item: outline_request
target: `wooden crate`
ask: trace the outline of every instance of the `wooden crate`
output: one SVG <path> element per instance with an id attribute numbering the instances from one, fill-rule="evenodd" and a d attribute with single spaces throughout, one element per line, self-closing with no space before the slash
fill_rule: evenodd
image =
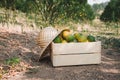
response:
<path id="1" fill-rule="evenodd" d="M 51 47 L 52 48 L 51 52 L 52 50 L 51 55 L 51 59 L 54 67 L 55 66 L 65 66 L 74 65 L 78 65 L 93 64 L 100 64 L 101 62 L 101 42 L 99 41 L 95 42 L 90 42 L 74 43 L 53 43 L 52 41 Z"/>

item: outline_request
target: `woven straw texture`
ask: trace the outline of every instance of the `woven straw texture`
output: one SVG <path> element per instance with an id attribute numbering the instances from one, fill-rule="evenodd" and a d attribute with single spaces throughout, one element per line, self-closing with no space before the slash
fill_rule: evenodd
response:
<path id="1" fill-rule="evenodd" d="M 47 27 L 43 29 L 42 29 L 39 34 L 37 38 L 37 42 L 40 47 L 42 48 L 46 48 L 47 47 L 49 43 L 51 43 L 53 39 L 57 36 L 58 32 L 55 28 L 51 27 Z"/>

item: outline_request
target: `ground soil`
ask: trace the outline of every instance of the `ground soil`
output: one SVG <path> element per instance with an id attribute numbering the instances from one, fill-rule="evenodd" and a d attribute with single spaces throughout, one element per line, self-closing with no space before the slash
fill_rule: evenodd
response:
<path id="1" fill-rule="evenodd" d="M 12 32 L 6 31 L 3 29 L 4 30 L 0 30 L 0 68 L 1 80 L 120 80 L 120 52 L 116 50 L 112 49 L 102 49 L 102 53 L 101 63 L 96 65 L 83 65 L 58 67 L 53 67 L 49 55 L 41 60 L 42 61 L 38 61 L 39 57 L 39 52 L 40 54 L 41 49 L 37 44 L 35 40 L 37 35 L 37 32 L 23 33 Z M 10 65 L 7 65 L 4 63 L 6 59 L 8 59 L 12 57 L 19 57 L 20 59 L 20 63 L 15 66 L 11 67 Z"/>

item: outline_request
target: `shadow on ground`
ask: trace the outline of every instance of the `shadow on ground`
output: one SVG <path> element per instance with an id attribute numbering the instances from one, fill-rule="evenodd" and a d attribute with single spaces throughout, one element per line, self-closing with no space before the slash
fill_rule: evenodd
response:
<path id="1" fill-rule="evenodd" d="M 36 35 L 37 34 L 29 33 L 30 34 L 26 33 L 21 34 L 5 32 L 0 32 L 0 68 L 1 66 L 3 70 L 8 72 L 11 70 L 9 70 L 11 67 L 10 65 L 6 64 L 6 60 L 17 57 L 18 58 L 20 59 L 20 63 L 17 66 L 15 70 L 21 72 L 19 71 L 23 71 L 25 70 L 31 66 L 34 66 L 39 64 L 38 60 L 39 58 L 40 48 L 36 43 L 35 41 Z M 8 70 L 7 69 L 6 71 L 6 66 L 10 68 L 7 68 Z M 18 68 L 19 66 L 19 70 Z"/>
<path id="2" fill-rule="evenodd" d="M 117 40 L 118 41 L 120 40 L 115 38 L 113 39 L 114 38 L 109 38 L 109 40 L 113 42 L 109 44 L 110 45 L 113 46 L 107 49 L 102 49 L 102 55 L 101 64 L 95 65 L 89 65 L 75 66 L 59 67 L 52 67 L 52 62 L 51 64 L 50 58 L 49 56 L 45 58 L 39 63 L 42 65 L 37 68 L 33 68 L 33 72 L 30 72 L 29 74 L 29 70 L 27 74 L 26 72 L 25 74 L 29 79 L 33 79 L 34 80 L 34 79 L 39 80 L 39 79 L 44 80 L 119 80 L 120 78 L 120 56 L 119 47 L 118 49 L 119 44 L 117 44 Z M 106 45 L 109 45 L 108 44 L 103 43 Z M 116 41 L 113 40 L 115 39 Z M 106 39 L 108 39 L 107 37 Z M 116 44 L 113 44 L 114 43 Z"/>
<path id="3" fill-rule="evenodd" d="M 23 72 L 21 76 L 19 74 L 19 77 L 15 75 L 11 78 L 7 79 L 10 80 L 47 80 L 119 80 L 120 78 L 120 55 L 113 55 L 115 53 L 114 49 L 102 49 L 102 60 L 101 64 L 95 65 L 88 65 L 76 66 L 58 67 L 53 67 L 50 58 L 50 56 L 48 56 L 43 59 L 39 62 L 38 60 L 39 58 L 40 48 L 35 42 L 35 38 L 36 36 L 32 34 L 25 34 L 27 33 L 21 34 L 9 33 L 5 32 L 7 33 L 0 33 L 0 65 L 4 67 L 5 64 L 4 63 L 5 60 L 12 57 L 19 57 L 21 60 L 21 65 L 19 66 L 24 66 L 25 68 L 25 70 L 21 70 L 21 72 Z M 109 53 L 113 53 L 113 54 L 109 54 Z M 116 52 L 119 53 L 120 53 L 120 52 Z"/>
<path id="4" fill-rule="evenodd" d="M 119 56 L 110 57 L 114 55 L 109 55 L 104 52 L 106 51 L 102 52 L 102 60 L 101 64 L 95 65 L 89 65 L 75 66 L 59 67 L 52 67 L 50 60 L 50 59 L 51 58 L 47 57 L 40 62 L 41 64 L 42 65 L 36 68 L 33 68 L 31 72 L 31 70 L 25 73 L 26 77 L 30 79 L 43 80 L 119 80 L 120 78 L 120 59 L 113 59 L 115 58 L 119 58 Z"/>

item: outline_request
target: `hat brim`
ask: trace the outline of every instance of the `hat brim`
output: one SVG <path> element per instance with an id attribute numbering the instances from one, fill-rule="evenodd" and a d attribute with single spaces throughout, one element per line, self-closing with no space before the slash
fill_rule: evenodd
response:
<path id="1" fill-rule="evenodd" d="M 57 33 L 56 36 L 51 39 L 51 41 L 49 41 L 47 45 L 42 49 L 39 56 L 40 56 L 39 59 L 40 61 L 45 53 L 44 52 L 53 40 L 63 31 L 58 31 L 58 35 Z"/>

